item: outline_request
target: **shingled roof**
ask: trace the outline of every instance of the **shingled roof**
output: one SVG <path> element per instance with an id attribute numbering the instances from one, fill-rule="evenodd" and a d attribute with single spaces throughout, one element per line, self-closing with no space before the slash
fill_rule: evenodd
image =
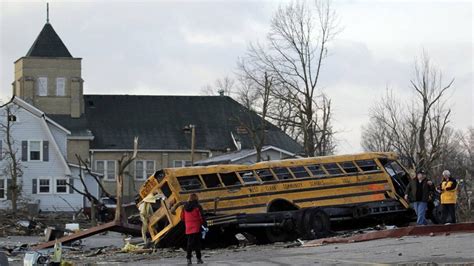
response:
<path id="1" fill-rule="evenodd" d="M 50 23 L 46 23 L 33 44 L 29 50 L 26 56 L 29 57 L 72 57 L 68 50 L 58 35 L 55 31 Z"/>
<path id="2" fill-rule="evenodd" d="M 139 136 L 140 149 L 190 150 L 190 135 L 183 132 L 185 126 L 191 124 L 195 125 L 196 139 L 196 149 L 220 151 L 235 150 L 235 145 L 231 133 L 241 141 L 242 149 L 251 149 L 253 146 L 250 134 L 240 126 L 239 121 L 243 121 L 247 124 L 252 120 L 256 123 L 259 118 L 257 114 L 249 111 L 230 97 L 224 96 L 142 96 L 120 95 L 84 95 L 85 113 L 81 118 L 72 118 L 68 115 L 48 115 L 53 119 L 71 131 L 75 135 L 81 135 L 89 129 L 95 137 L 91 144 L 91 149 L 132 149 L 133 136 Z M 294 153 L 300 152 L 303 148 L 287 135 L 275 126 L 267 122 L 266 140 L 265 145 L 272 145 Z"/>

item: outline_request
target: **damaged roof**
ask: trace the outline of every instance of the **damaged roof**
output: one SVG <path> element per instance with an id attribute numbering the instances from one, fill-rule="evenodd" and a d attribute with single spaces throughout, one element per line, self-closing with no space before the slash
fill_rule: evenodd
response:
<path id="1" fill-rule="evenodd" d="M 242 159 L 252 156 L 256 154 L 256 149 L 241 149 L 243 150 L 238 150 L 223 154 L 215 156 L 195 162 L 194 165 L 201 166 L 220 164 L 230 164 Z M 276 147 L 270 146 L 263 146 L 261 152 L 265 152 L 271 150 L 277 151 L 283 154 L 285 154 L 285 158 L 290 158 L 295 157 L 296 154 L 294 154 Z"/>
<path id="2" fill-rule="evenodd" d="M 253 149 L 250 133 L 241 125 L 240 120 L 249 126 L 252 121 L 257 125 L 260 118 L 256 113 L 250 111 L 228 96 L 149 96 L 127 95 L 84 95 L 85 113 L 81 118 L 72 118 L 68 115 L 48 115 L 53 119 L 71 131 L 73 135 L 82 135 L 90 131 L 94 137 L 91 143 L 91 149 L 131 149 L 134 136 L 139 136 L 139 149 L 162 150 L 189 150 L 191 145 L 191 134 L 184 131 L 184 127 L 191 124 L 195 125 L 196 142 L 195 149 L 200 150 L 223 151 L 236 149 L 234 138 L 240 141 L 243 149 Z M 265 145 L 271 145 L 295 153 L 302 152 L 302 147 L 273 124 L 266 122 L 266 138 Z"/>

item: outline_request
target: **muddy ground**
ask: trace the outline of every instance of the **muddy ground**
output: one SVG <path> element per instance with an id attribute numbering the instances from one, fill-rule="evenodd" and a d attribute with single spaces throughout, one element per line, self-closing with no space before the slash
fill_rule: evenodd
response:
<path id="1" fill-rule="evenodd" d="M 332 244 L 314 247 L 295 247 L 294 243 L 277 243 L 270 245 L 251 245 L 238 247 L 234 246 L 223 249 L 203 250 L 203 258 L 207 265 L 290 265 L 341 264 L 364 265 L 381 264 L 428 265 L 441 264 L 474 265 L 474 234 L 461 233 L 439 236 L 405 237 L 394 239 L 384 239 L 365 242 L 344 244 Z M 63 248 L 63 259 L 78 265 L 185 265 L 185 251 L 177 249 L 159 249 L 149 254 L 139 254 L 125 253 L 120 251 L 124 243 L 123 236 L 117 233 L 109 233 L 105 235 L 98 235 L 83 240 L 80 246 L 76 246 L 71 249 Z M 11 246 L 17 246 L 24 243 L 32 244 L 39 241 L 39 237 L 16 236 L 7 238 L 0 238 L 0 247 Z M 23 255 L 20 251 L 16 256 L 10 256 L 10 265 L 23 265 Z M 132 242 L 140 240 L 136 238 Z"/>

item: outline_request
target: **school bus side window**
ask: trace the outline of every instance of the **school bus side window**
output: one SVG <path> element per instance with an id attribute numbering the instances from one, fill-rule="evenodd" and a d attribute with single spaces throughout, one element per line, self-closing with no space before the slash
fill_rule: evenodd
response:
<path id="1" fill-rule="evenodd" d="M 318 177 L 326 175 L 326 174 L 322 168 L 321 165 L 311 165 L 307 166 L 308 169 L 313 175 L 314 176 Z"/>
<path id="2" fill-rule="evenodd" d="M 258 169 L 260 170 L 256 170 L 256 172 L 260 178 L 263 182 L 274 181 L 275 179 L 272 172 L 268 169 Z"/>
<path id="3" fill-rule="evenodd" d="M 358 170 L 354 163 L 352 162 L 344 162 L 340 164 L 342 168 L 343 168 L 346 173 L 357 173 L 358 171 Z"/>
<path id="4" fill-rule="evenodd" d="M 336 164 L 338 163 L 332 163 L 328 164 L 325 164 L 323 165 L 325 169 L 326 169 L 328 173 L 332 175 L 341 174 L 342 172 L 338 165 Z"/>
<path id="5" fill-rule="evenodd" d="M 239 172 L 239 174 L 241 177 L 245 185 L 246 184 L 254 184 L 259 182 L 256 177 L 253 171 L 246 171 L 242 172 Z"/>
<path id="6" fill-rule="evenodd" d="M 222 174 L 222 173 L 220 174 L 222 181 L 226 187 L 227 186 L 241 185 L 240 181 L 237 176 L 235 172 L 229 172 L 231 173 L 226 173 Z"/>
<path id="7" fill-rule="evenodd" d="M 203 179 L 207 188 L 211 188 L 222 187 L 222 185 L 217 174 L 204 174 L 200 176 L 203 178 Z"/>
<path id="8" fill-rule="evenodd" d="M 305 178 L 310 176 L 309 174 L 304 167 L 300 166 L 298 167 L 291 167 L 290 169 L 295 177 L 298 178 Z"/>
<path id="9" fill-rule="evenodd" d="M 180 185 L 182 190 L 193 190 L 202 189 L 203 187 L 199 178 L 197 175 L 192 175 L 194 176 L 186 176 L 178 177 L 178 181 Z"/>
<path id="10" fill-rule="evenodd" d="M 378 171 L 380 170 L 375 161 L 371 160 L 358 160 L 360 161 L 356 161 L 356 163 L 362 171 L 366 172 L 373 171 Z"/>
<path id="11" fill-rule="evenodd" d="M 276 174 L 279 180 L 293 179 L 293 177 L 289 171 L 286 167 L 276 167 L 274 168 L 273 169 L 274 173 Z"/>

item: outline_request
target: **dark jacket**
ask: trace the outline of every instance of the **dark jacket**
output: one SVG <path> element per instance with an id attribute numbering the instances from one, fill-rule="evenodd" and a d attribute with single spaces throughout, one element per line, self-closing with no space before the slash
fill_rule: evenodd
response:
<path id="1" fill-rule="evenodd" d="M 431 201 L 432 195 L 434 190 L 434 186 L 433 185 L 429 185 L 428 182 L 429 180 L 426 178 L 422 180 L 421 188 L 422 188 L 421 196 L 422 195 L 421 201 L 423 202 L 427 202 Z M 410 202 L 414 202 L 416 201 L 417 189 L 418 185 L 417 183 L 419 182 L 417 178 L 413 179 L 411 179 L 406 189 L 405 194 L 408 195 L 408 198 Z"/>
<path id="2" fill-rule="evenodd" d="M 184 206 L 183 211 L 181 215 L 181 219 L 184 221 L 186 234 L 192 234 L 199 233 L 202 225 L 205 225 L 205 221 L 202 215 L 202 208 L 199 204 L 198 202 L 192 201 L 191 202 L 187 202 Z"/>

